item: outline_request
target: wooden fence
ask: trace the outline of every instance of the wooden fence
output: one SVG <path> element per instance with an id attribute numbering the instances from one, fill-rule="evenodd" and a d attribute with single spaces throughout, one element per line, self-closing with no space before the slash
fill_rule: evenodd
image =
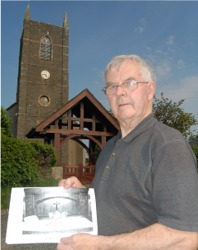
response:
<path id="1" fill-rule="evenodd" d="M 63 168 L 63 177 L 64 179 L 68 178 L 72 176 L 76 176 L 81 182 L 83 184 L 90 184 L 92 181 L 94 177 L 95 173 L 95 165 L 81 166 L 83 165 L 64 165 Z"/>

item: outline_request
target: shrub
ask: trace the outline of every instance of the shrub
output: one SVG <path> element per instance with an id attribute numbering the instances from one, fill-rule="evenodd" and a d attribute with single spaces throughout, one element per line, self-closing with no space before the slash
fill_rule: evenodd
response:
<path id="1" fill-rule="evenodd" d="M 22 140 L 2 135 L 2 170 L 1 174 L 2 180 L 2 187 L 9 187 L 30 186 L 33 182 L 39 178 L 51 178 L 51 167 L 55 165 L 56 160 L 54 147 L 34 141 Z"/>
<path id="2" fill-rule="evenodd" d="M 9 206 L 10 201 L 11 187 L 2 187 L 1 192 L 1 209 L 7 209 Z"/>
<path id="3" fill-rule="evenodd" d="M 56 160 L 54 147 L 40 143 L 35 141 L 22 140 L 6 136 L 5 134 L 2 134 L 1 155 L 1 183 L 2 187 L 1 194 L 1 206 L 3 209 L 8 208 L 9 204 L 11 187 L 39 186 L 57 186 L 58 181 L 52 178 L 51 177 L 51 167 L 55 165 Z"/>
<path id="4" fill-rule="evenodd" d="M 38 179 L 33 182 L 32 183 L 32 187 L 51 187 L 55 186 L 56 187 L 58 186 L 58 182 L 60 182 L 56 179 L 54 178 L 44 179 L 40 178 Z"/>
<path id="5" fill-rule="evenodd" d="M 51 178 L 51 170 L 54 165 L 55 165 L 56 161 L 56 155 L 55 150 L 51 145 L 47 144 L 42 144 L 36 141 L 31 142 L 31 144 L 34 148 L 36 150 L 36 154 L 35 157 L 37 161 L 38 167 L 38 174 L 39 178 L 43 179 L 47 178 Z"/>
<path id="6" fill-rule="evenodd" d="M 2 168 L 1 173 L 1 181 L 2 187 L 13 187 L 24 186 L 28 185 L 38 177 L 38 166 L 37 161 L 34 157 L 37 153 L 34 147 L 27 141 L 25 141 L 2 135 L 2 147 L 1 158 L 2 156 L 1 163 Z"/>
<path id="7" fill-rule="evenodd" d="M 11 137 L 11 118 L 7 115 L 7 111 L 2 107 L 1 108 L 1 134 L 3 134 L 7 136 Z"/>

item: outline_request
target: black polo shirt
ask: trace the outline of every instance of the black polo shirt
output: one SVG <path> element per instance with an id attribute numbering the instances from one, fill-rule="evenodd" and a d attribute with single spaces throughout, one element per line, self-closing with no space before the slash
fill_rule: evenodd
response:
<path id="1" fill-rule="evenodd" d="M 99 234 L 106 235 L 112 235 L 134 231 L 145 227 L 155 223 L 160 223 L 172 228 L 187 231 L 198 231 L 198 178 L 196 170 L 196 160 L 190 147 L 179 132 L 161 123 L 154 119 L 153 115 L 149 115 L 131 132 L 125 137 L 121 139 L 119 134 L 107 142 L 97 161 L 96 168 L 96 174 L 93 183 L 96 195 L 98 219 Z"/>

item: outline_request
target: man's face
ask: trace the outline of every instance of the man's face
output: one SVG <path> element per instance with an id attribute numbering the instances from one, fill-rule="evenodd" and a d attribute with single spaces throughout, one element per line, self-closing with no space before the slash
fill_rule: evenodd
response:
<path id="1" fill-rule="evenodd" d="M 129 90 L 118 87 L 114 95 L 107 95 L 110 106 L 112 111 L 114 115 L 118 120 L 120 124 L 125 123 L 131 123 L 132 119 L 137 123 L 141 121 L 145 117 L 152 112 L 152 101 L 155 90 L 155 83 L 151 82 L 145 84 L 138 84 L 138 87 L 134 90 Z M 129 79 L 133 79 L 139 82 L 143 82 L 148 81 L 142 77 L 140 70 L 139 65 L 127 59 L 127 60 L 123 61 L 118 70 L 113 68 L 107 73 L 106 77 L 106 81 L 107 85 L 116 84 L 120 85 L 124 82 Z"/>

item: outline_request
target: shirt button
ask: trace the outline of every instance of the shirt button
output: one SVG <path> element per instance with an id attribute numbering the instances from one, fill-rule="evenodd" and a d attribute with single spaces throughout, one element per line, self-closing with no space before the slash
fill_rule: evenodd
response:
<path id="1" fill-rule="evenodd" d="M 112 156 L 115 156 L 115 152 L 114 153 L 113 151 Z"/>
<path id="2" fill-rule="evenodd" d="M 107 166 L 106 165 L 106 169 L 109 169 L 111 167 Z"/>

